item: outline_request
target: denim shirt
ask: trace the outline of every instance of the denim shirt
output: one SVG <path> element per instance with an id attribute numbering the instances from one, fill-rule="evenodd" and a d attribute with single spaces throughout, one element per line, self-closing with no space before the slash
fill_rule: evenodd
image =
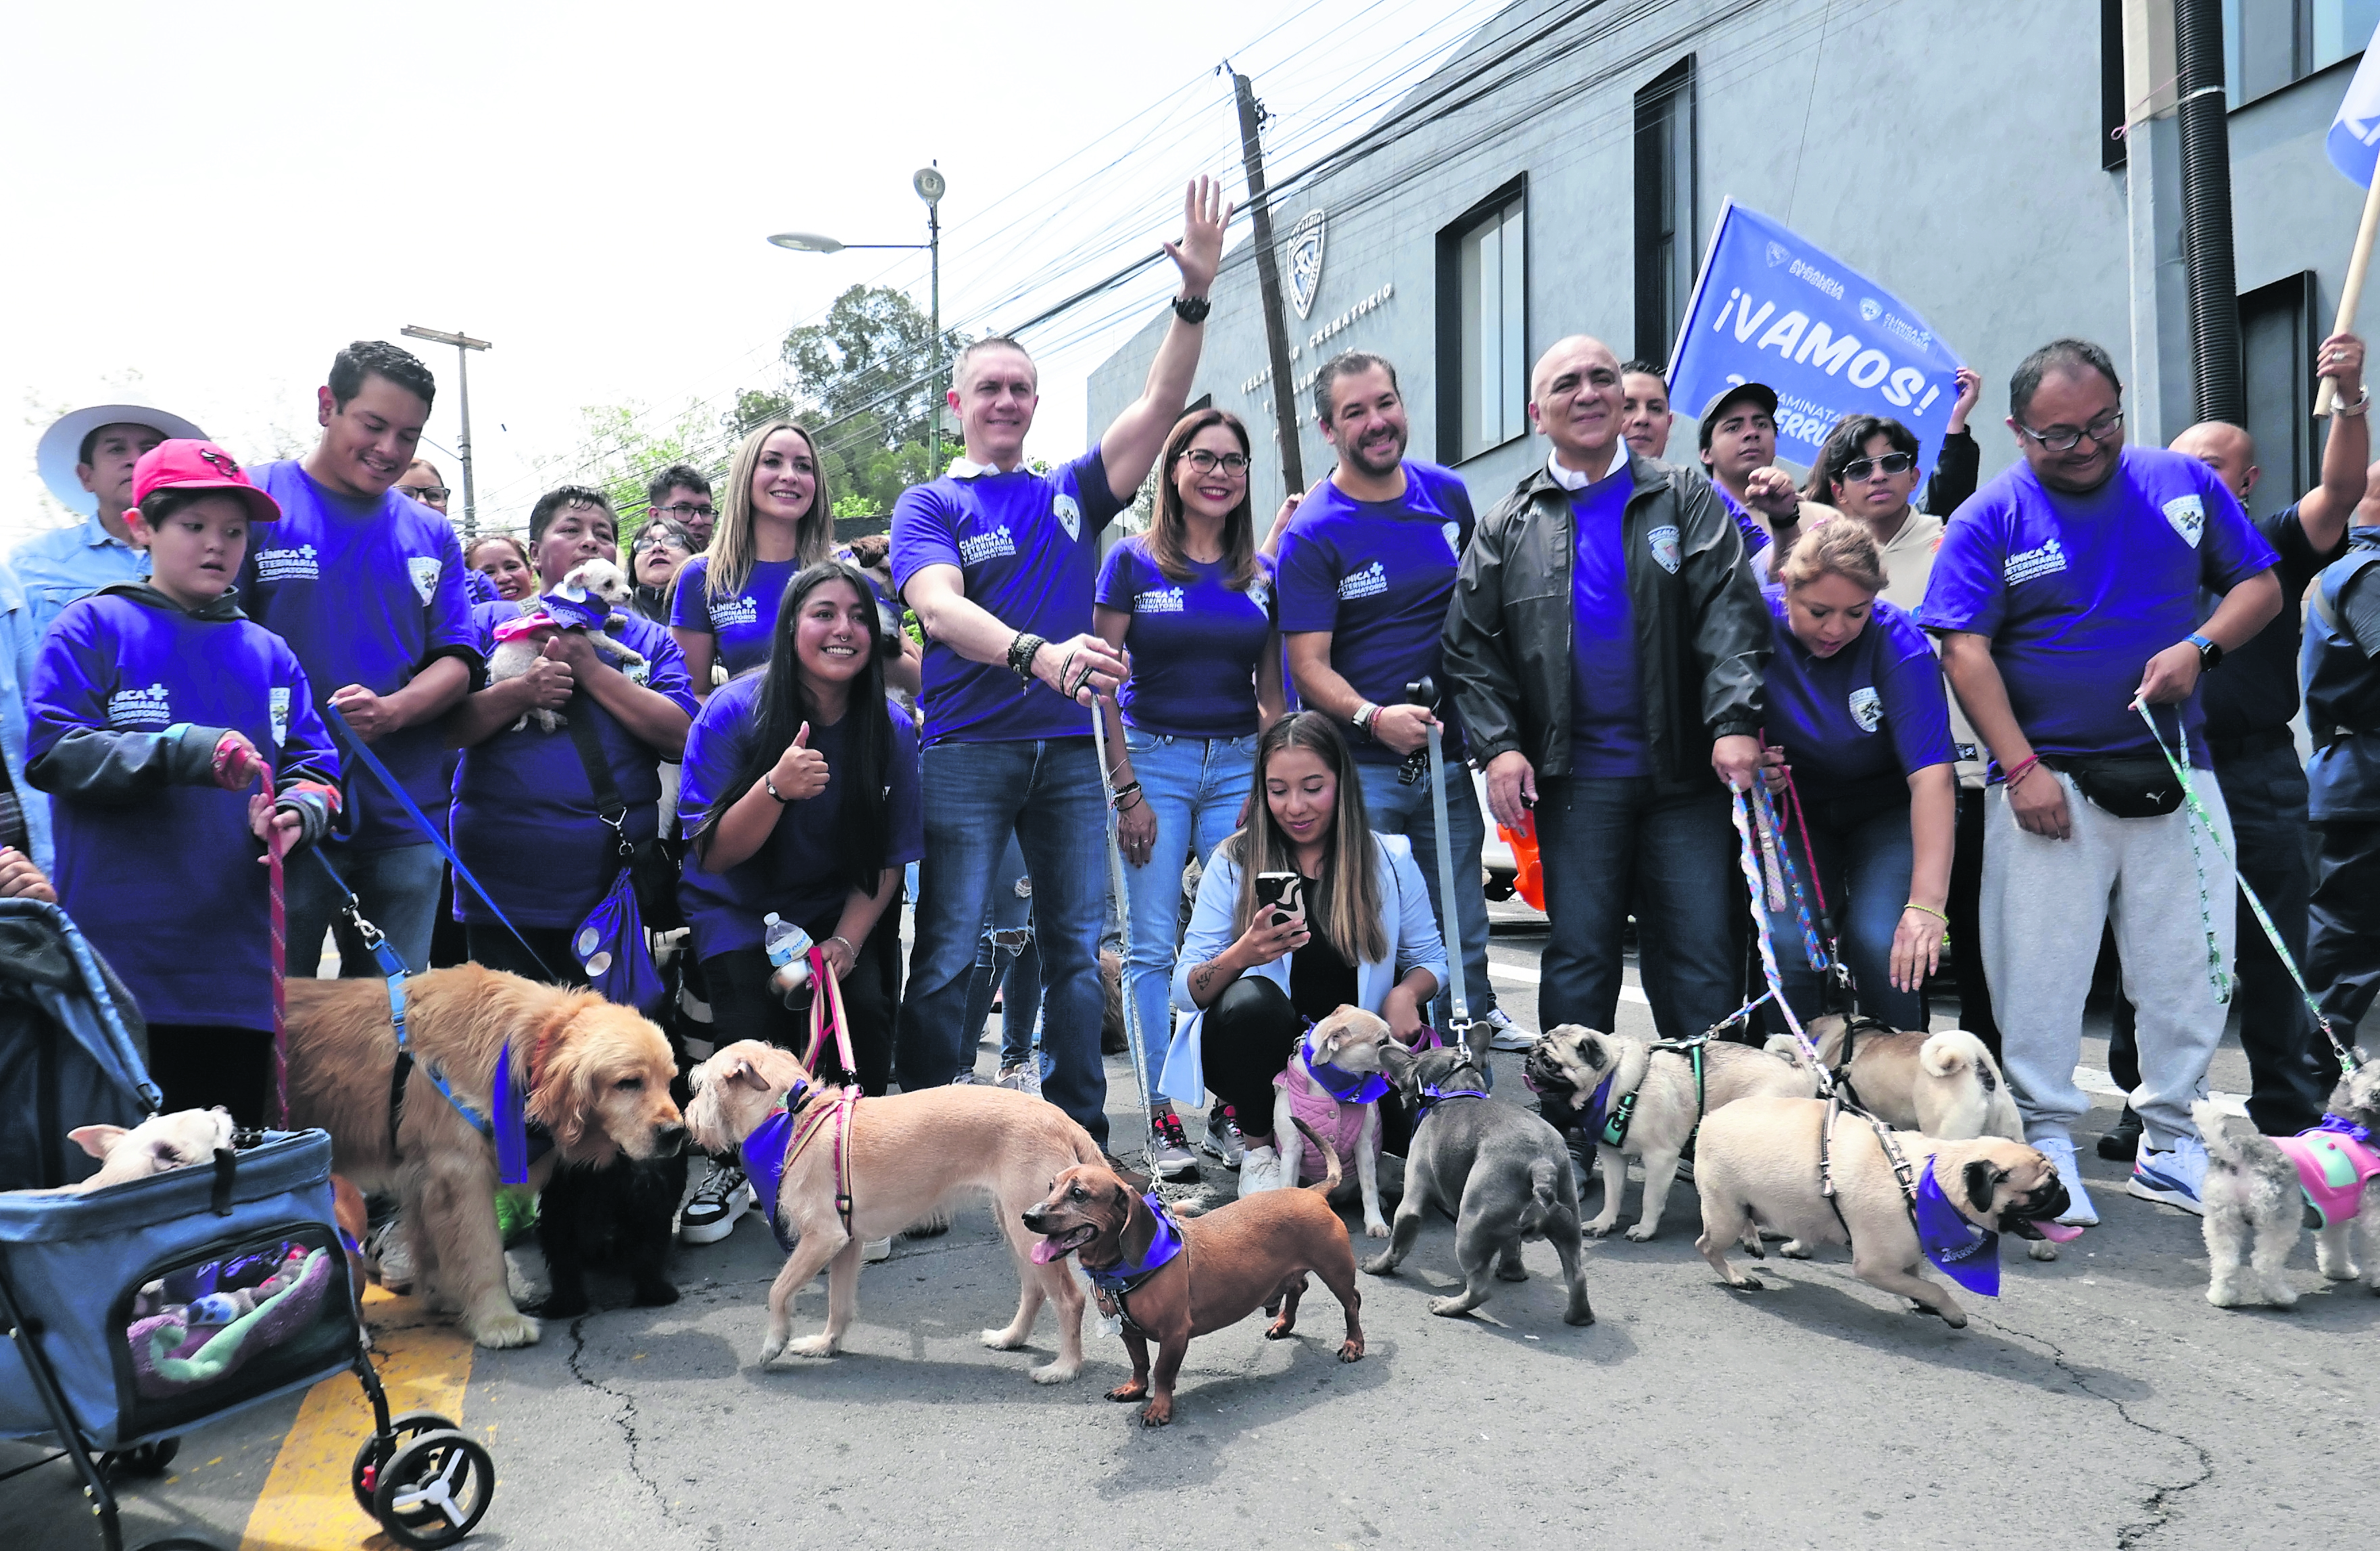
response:
<path id="1" fill-rule="evenodd" d="M 32 861 L 46 875 L 55 872 L 48 797 L 27 783 L 25 766 L 29 726 L 25 697 L 42 635 L 23 585 L 6 561 L 0 559 L 0 757 L 17 798 L 28 833 Z"/>
<path id="2" fill-rule="evenodd" d="M 29 608 L 35 642 L 70 603 L 117 582 L 145 580 L 151 573 L 147 551 L 133 548 L 110 533 L 94 514 L 77 526 L 42 532 L 19 543 L 8 557 Z"/>

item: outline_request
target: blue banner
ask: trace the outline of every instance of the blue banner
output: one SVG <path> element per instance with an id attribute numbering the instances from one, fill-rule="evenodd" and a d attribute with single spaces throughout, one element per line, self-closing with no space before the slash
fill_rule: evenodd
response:
<path id="1" fill-rule="evenodd" d="M 2335 167 L 2360 185 L 2368 188 L 2373 184 L 2376 159 L 2380 159 L 2380 51 L 2367 47 L 2349 85 L 2325 140 L 2325 150 Z"/>
<path id="2" fill-rule="evenodd" d="M 1956 395 L 1954 372 L 1961 363 L 1913 310 L 1889 292 L 1785 226 L 1729 201 L 1721 214 L 1669 366 L 1671 404 L 1682 414 L 1695 414 L 1725 387 L 1747 381 L 1763 383 L 1778 393 L 1778 455 L 1782 459 L 1811 466 L 1832 426 L 1847 415 L 1865 413 L 1896 419 L 1918 434 L 1924 468 L 1932 469 Z"/>

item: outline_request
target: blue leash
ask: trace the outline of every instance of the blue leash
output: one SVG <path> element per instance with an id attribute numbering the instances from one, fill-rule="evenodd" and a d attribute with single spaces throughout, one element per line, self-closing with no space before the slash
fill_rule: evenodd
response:
<path id="1" fill-rule="evenodd" d="M 549 979 L 558 983 L 564 977 L 555 974 L 496 904 L 443 837 L 368 746 L 359 739 L 336 707 L 325 707 L 325 718 L 346 752 L 351 753 L 396 801 L 404 812 L 443 856 L 461 882 L 468 886 Z M 334 873 L 331 874 L 352 903 L 355 898 Z"/>

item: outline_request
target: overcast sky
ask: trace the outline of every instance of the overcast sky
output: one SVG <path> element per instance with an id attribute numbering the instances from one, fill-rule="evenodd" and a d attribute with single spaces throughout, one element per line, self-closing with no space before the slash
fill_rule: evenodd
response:
<path id="1" fill-rule="evenodd" d="M 638 400 L 663 423 L 698 400 L 713 415 L 741 386 L 771 383 L 775 341 L 851 284 L 880 279 L 926 294 L 923 253 L 790 254 L 764 244 L 771 231 L 809 228 L 850 242 L 925 240 L 910 173 L 937 157 L 945 175 L 944 320 L 972 328 L 1014 321 L 1177 233 L 1181 181 L 1202 170 L 1238 177 L 1235 117 L 1215 63 L 1231 53 L 1282 121 L 1268 137 L 1277 169 L 1342 138 L 1498 6 L 1491 0 L 1389 0 L 1324 8 L 1268 0 L 1204 0 L 1196 9 L 1055 0 L 1004 6 L 573 5 L 161 5 L 139 0 L 107 6 L 24 6 L 11 14 L 9 91 L 0 97 L 0 200 L 15 217 L 9 306 L 0 320 L 0 425 L 14 441 L 0 485 L 0 543 L 63 519 L 33 476 L 33 442 L 58 411 L 123 398 L 186 414 L 243 458 L 261 458 L 311 443 L 312 395 L 338 345 L 416 324 L 493 341 L 470 367 L 481 522 L 517 523 L 543 482 L 535 459 L 567 458 L 580 444 L 580 407 Z M 1085 446 L 1082 377 L 1159 302 L 1153 292 L 1102 331 L 1052 330 L 1032 452 L 1064 458 Z M 451 449 L 457 431 L 453 349 L 417 344 L 442 384 L 429 437 Z"/>

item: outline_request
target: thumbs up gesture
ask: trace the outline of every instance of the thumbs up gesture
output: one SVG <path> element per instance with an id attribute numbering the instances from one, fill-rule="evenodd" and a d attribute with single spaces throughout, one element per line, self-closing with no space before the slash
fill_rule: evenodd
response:
<path id="1" fill-rule="evenodd" d="M 823 753 L 808 747 L 810 727 L 805 721 L 790 745 L 770 771 L 769 779 L 780 800 L 788 802 L 811 799 L 825 790 L 830 779 L 830 770 Z"/>

